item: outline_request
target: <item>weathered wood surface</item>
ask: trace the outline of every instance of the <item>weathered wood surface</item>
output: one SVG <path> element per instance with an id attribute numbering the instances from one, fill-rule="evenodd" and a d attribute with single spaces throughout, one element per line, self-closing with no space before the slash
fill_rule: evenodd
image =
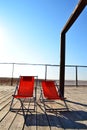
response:
<path id="1" fill-rule="evenodd" d="M 40 93 L 40 86 L 37 87 L 37 100 L 35 113 L 34 111 L 27 111 L 23 113 L 22 111 L 17 111 L 13 112 L 9 111 L 10 106 L 12 98 L 12 96 L 11 96 L 14 92 L 15 87 L 9 86 L 0 86 L 0 130 L 45 130 L 53 130 L 74 129 L 87 129 L 87 89 L 86 85 L 85 87 L 65 87 L 65 92 L 66 102 L 68 106 L 69 110 L 70 111 L 55 111 L 49 112 L 45 111 L 44 105 L 43 103 L 39 101 Z M 62 101 L 59 101 L 51 103 L 46 103 L 47 106 L 48 104 L 50 108 L 60 108 L 65 107 L 63 102 Z M 14 107 L 20 108 L 20 102 L 16 100 L 14 100 Z M 30 106 L 33 107 L 33 102 Z M 29 104 L 26 104 L 28 105 L 29 108 Z"/>

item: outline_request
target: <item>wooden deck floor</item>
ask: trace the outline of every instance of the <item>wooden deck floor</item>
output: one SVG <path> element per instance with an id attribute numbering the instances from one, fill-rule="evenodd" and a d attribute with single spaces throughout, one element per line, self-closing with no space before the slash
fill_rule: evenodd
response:
<path id="1" fill-rule="evenodd" d="M 77 88 L 75 87 L 65 87 L 65 97 L 67 97 L 66 102 L 68 106 L 69 110 L 70 111 L 65 111 L 47 112 L 45 111 L 43 103 L 39 102 L 38 97 L 39 99 L 40 94 L 40 90 L 38 85 L 37 94 L 37 98 L 36 111 L 34 112 L 25 112 L 25 114 L 22 113 L 24 112 L 19 111 L 13 112 L 9 111 L 10 104 L 12 99 L 12 95 L 14 91 L 14 87 L 8 86 L 0 86 L 0 130 L 45 130 L 56 130 L 71 129 L 79 129 L 84 130 L 82 129 L 87 129 L 87 87 L 81 87 L 81 86 Z M 59 102 L 54 102 L 49 104 L 49 107 L 65 107 L 62 101 L 57 101 Z M 14 103 L 14 107 L 19 107 L 19 102 L 15 100 Z M 33 107 L 33 104 L 30 104 L 31 107 Z"/>

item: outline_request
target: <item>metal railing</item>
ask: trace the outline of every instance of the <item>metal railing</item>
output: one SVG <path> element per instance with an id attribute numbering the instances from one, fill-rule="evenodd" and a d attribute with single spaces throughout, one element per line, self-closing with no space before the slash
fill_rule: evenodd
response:
<path id="1" fill-rule="evenodd" d="M 0 77 L 6 77 L 10 77 L 11 79 L 11 85 L 13 85 L 13 80 L 14 78 L 18 78 L 21 75 L 33 75 L 38 76 L 39 79 L 51 79 L 59 81 L 59 71 L 60 67 L 59 65 L 45 64 L 38 64 L 22 63 L 0 63 Z M 71 65 L 66 65 L 65 68 L 66 72 L 65 73 L 65 84 L 69 85 L 73 85 L 78 86 L 81 84 L 82 85 L 87 85 L 86 80 L 87 82 L 87 76 L 86 78 L 87 74 L 87 66 Z M 82 82 L 84 84 L 79 83 L 82 81 L 84 81 L 84 83 Z M 84 73 L 80 72 L 83 68 L 83 72 Z M 8 73 L 9 71 L 9 74 L 11 76 L 7 76 L 9 75 L 6 73 Z M 8 71 L 8 72 L 7 72 L 6 72 L 6 68 Z M 68 83 L 68 84 L 66 83 L 67 81 Z M 9 65 L 9 70 L 8 68 Z M 5 73 L 4 75 L 2 74 Z M 75 83 L 70 83 L 73 82 Z M 85 72 L 84 70 L 85 68 Z M 82 76 L 84 77 L 81 77 Z"/>

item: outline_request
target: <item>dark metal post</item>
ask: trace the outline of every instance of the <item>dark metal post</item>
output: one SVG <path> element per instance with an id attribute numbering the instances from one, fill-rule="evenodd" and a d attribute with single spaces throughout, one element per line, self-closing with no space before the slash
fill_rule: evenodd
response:
<path id="1" fill-rule="evenodd" d="M 14 68 L 14 62 L 12 65 L 12 74 L 11 83 L 11 87 L 13 84 L 13 80 Z"/>
<path id="2" fill-rule="evenodd" d="M 60 84 L 59 82 L 60 86 L 60 92 L 62 97 L 64 97 L 64 87 L 65 73 L 65 33 L 61 33 L 61 48 L 60 53 L 61 51 L 60 58 Z"/>
<path id="3" fill-rule="evenodd" d="M 76 86 L 78 86 L 78 70 L 76 65 Z"/>
<path id="4" fill-rule="evenodd" d="M 63 29 L 61 35 L 61 47 L 60 52 L 61 50 L 60 59 L 60 91 L 62 96 L 64 97 L 64 84 L 65 70 L 65 35 L 66 33 L 70 28 L 81 13 L 87 4 L 87 0 L 80 0 L 78 4 L 70 17 Z"/>
<path id="5" fill-rule="evenodd" d="M 45 81 L 47 78 L 47 65 L 45 65 Z"/>

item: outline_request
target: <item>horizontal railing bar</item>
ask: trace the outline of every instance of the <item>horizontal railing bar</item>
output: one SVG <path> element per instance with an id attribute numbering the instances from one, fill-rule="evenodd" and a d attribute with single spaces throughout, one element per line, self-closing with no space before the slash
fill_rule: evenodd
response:
<path id="1" fill-rule="evenodd" d="M 0 63 L 1 64 L 8 64 L 21 65 L 35 65 L 48 66 L 60 66 L 58 65 L 46 64 L 38 64 L 26 63 L 8 63 L 2 62 L 4 63 Z"/>
<path id="2" fill-rule="evenodd" d="M 61 65 L 48 64 L 38 64 L 26 63 L 9 63 L 4 62 L 0 63 L 1 64 L 8 64 L 21 65 L 32 65 L 45 66 L 58 66 L 59 67 Z M 87 66 L 83 65 L 65 65 L 65 67 L 87 67 Z"/>
<path id="3" fill-rule="evenodd" d="M 83 65 L 65 65 L 65 67 L 87 67 L 87 66 Z"/>

